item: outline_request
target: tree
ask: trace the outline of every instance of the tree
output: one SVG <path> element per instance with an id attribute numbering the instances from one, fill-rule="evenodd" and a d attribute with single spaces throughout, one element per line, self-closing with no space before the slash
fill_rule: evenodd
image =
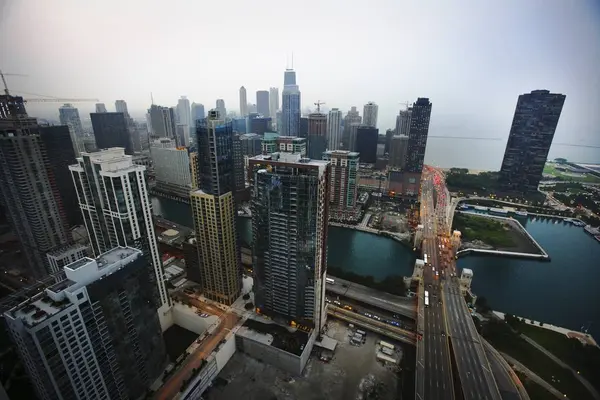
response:
<path id="1" fill-rule="evenodd" d="M 544 325 L 543 322 L 540 321 L 539 324 L 540 328 L 541 327 Z"/>
<path id="2" fill-rule="evenodd" d="M 478 296 L 476 300 L 475 305 L 479 311 L 483 313 L 487 312 L 491 310 L 491 307 L 488 305 L 487 300 L 484 296 Z"/>

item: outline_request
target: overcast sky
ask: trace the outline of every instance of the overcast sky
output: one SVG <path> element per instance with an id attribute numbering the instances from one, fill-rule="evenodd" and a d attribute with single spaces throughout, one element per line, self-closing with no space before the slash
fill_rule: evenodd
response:
<path id="1" fill-rule="evenodd" d="M 0 0 L 0 67 L 4 72 L 21 73 L 29 77 L 6 77 L 13 92 L 27 92 L 63 97 L 97 97 L 113 111 L 115 99 L 125 99 L 134 116 L 142 116 L 153 92 L 156 105 L 175 105 L 180 94 L 213 108 L 216 98 L 225 98 L 227 109 L 239 111 L 239 86 L 248 88 L 248 99 L 255 102 L 255 90 L 283 86 L 283 73 L 292 52 L 304 109 L 319 100 L 345 111 L 354 104 L 360 108 L 369 100 L 379 103 L 379 133 L 393 126 L 401 103 L 428 96 L 433 104 L 430 135 L 507 137 L 518 94 L 544 88 L 567 95 L 555 142 L 600 145 L 600 4 L 595 0 L 409 1 L 392 0 L 280 1 L 76 0 Z M 59 104 L 44 106 L 29 104 L 29 113 L 40 116 L 56 115 Z M 92 110 L 94 104 L 78 104 L 83 114 Z"/>

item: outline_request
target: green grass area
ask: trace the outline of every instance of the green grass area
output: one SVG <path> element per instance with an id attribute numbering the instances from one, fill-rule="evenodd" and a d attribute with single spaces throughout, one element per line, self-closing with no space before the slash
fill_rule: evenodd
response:
<path id="1" fill-rule="evenodd" d="M 543 173 L 552 175 L 565 181 L 577 182 L 586 183 L 600 183 L 600 178 L 597 177 L 591 174 L 585 174 L 584 176 L 580 177 L 571 176 L 568 174 L 558 170 L 555 168 L 554 164 L 549 164 L 547 163 L 544 168 Z"/>
<path id="2" fill-rule="evenodd" d="M 516 370 L 516 373 L 523 384 L 523 385 L 529 396 L 533 400 L 556 400 L 555 396 L 544 388 L 531 380 L 524 374 Z"/>
<path id="3" fill-rule="evenodd" d="M 531 370 L 573 400 L 582 400 L 593 399 L 592 395 L 586 389 L 573 375 L 569 370 L 563 368 L 528 343 L 512 330 L 509 325 L 502 321 L 491 320 L 484 327 L 482 331 L 483 336 L 498 350 L 509 355 L 522 363 Z"/>
<path id="4" fill-rule="evenodd" d="M 466 241 L 476 240 L 480 240 L 492 246 L 506 248 L 514 247 L 516 244 L 510 228 L 505 227 L 505 223 L 490 218 L 461 214 L 455 214 L 453 221 L 453 229 L 459 230 Z"/>
<path id="5" fill-rule="evenodd" d="M 584 345 L 577 339 L 571 339 L 561 333 L 538 327 L 523 323 L 519 323 L 517 330 L 534 340 L 564 362 L 576 370 L 594 386 L 600 392 L 600 381 L 598 380 L 600 368 L 600 348 L 594 346 Z"/>

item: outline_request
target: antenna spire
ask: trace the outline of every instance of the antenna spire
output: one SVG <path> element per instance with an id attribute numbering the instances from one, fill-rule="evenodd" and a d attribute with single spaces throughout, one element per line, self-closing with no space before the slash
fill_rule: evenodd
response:
<path id="1" fill-rule="evenodd" d="M 150 95 L 151 93 L 151 105 L 154 105 L 153 94 L 151 91 Z"/>
<path id="2" fill-rule="evenodd" d="M 293 67 L 294 61 L 294 55 L 292 51 L 291 58 L 291 69 L 294 69 L 294 65 Z"/>

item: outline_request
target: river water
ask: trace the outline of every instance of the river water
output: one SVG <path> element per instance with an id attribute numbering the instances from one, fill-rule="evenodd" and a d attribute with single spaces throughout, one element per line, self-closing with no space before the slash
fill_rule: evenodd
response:
<path id="1" fill-rule="evenodd" d="M 490 306 L 497 310 L 577 330 L 585 324 L 592 322 L 590 333 L 600 341 L 600 244 L 584 232 L 582 228 L 554 220 L 531 218 L 523 225 L 552 258 L 550 262 L 483 256 L 467 256 L 458 260 L 458 269 L 469 268 L 474 271 L 473 290 L 477 295 L 486 297 Z M 328 264 L 357 274 L 370 275 L 379 280 L 389 275 L 411 275 L 415 258 L 410 249 L 390 239 L 362 232 L 342 228 L 330 227 L 328 242 Z M 190 206 L 165 199 L 152 198 L 154 213 L 186 226 L 193 227 Z M 238 223 L 239 234 L 247 243 L 251 240 L 251 219 L 239 218 Z"/>

